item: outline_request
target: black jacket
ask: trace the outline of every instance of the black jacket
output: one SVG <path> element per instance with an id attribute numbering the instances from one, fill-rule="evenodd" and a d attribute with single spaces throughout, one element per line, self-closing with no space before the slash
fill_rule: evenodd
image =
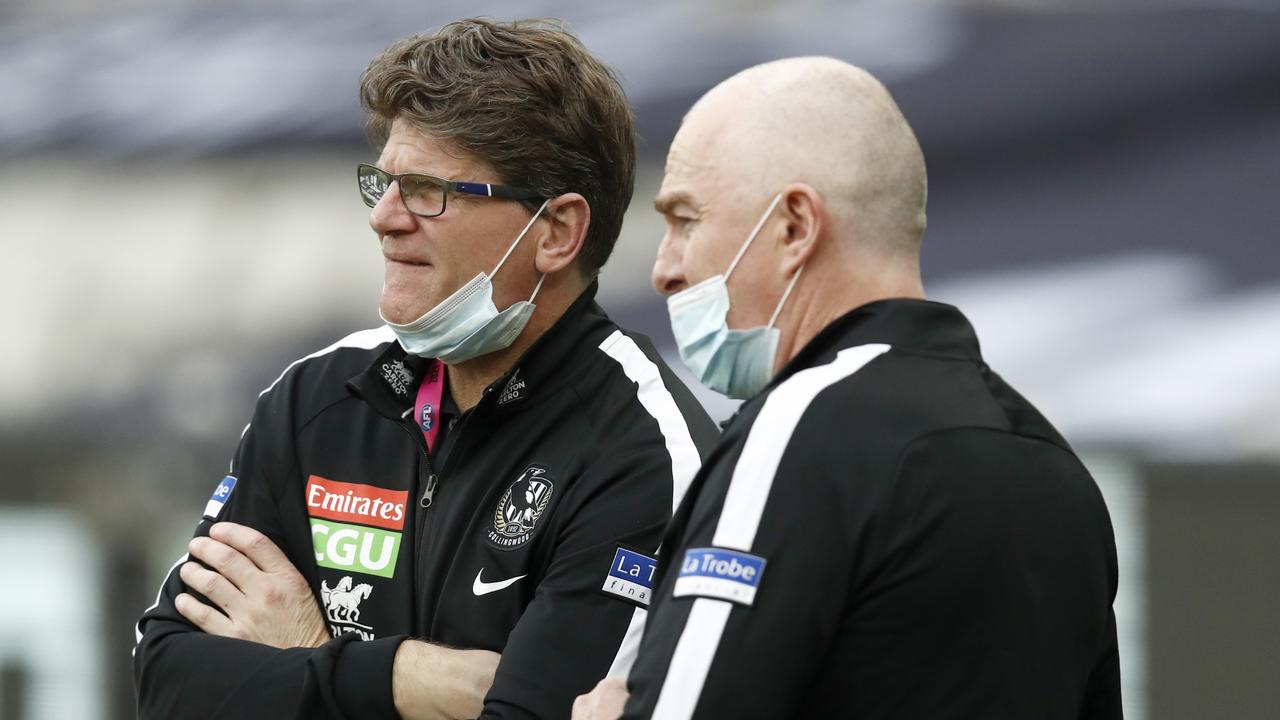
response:
<path id="1" fill-rule="evenodd" d="M 1091 476 L 1053 426 L 984 364 L 971 326 L 954 307 L 924 301 L 887 300 L 860 307 L 829 325 L 786 366 L 766 391 L 745 403 L 694 481 L 664 540 L 647 627 L 630 681 L 626 718 L 1117 718 L 1121 715 L 1116 631 L 1112 605 L 1117 585 L 1116 549 L 1107 509 Z"/>
<path id="2" fill-rule="evenodd" d="M 205 535 L 214 519 L 250 524 L 274 540 L 309 581 L 336 639 L 318 649 L 277 649 L 199 632 L 176 612 L 172 599 L 186 588 L 174 568 L 139 624 L 134 664 L 140 716 L 160 718 L 396 717 L 391 697 L 391 667 L 398 643 L 407 635 L 456 647 L 493 650 L 503 654 L 484 717 L 566 717 L 575 694 L 587 691 L 615 661 L 636 607 L 603 590 L 619 545 L 653 554 L 679 495 L 716 439 L 715 427 L 645 338 L 624 334 L 593 301 L 594 284 L 506 375 L 490 385 L 477 407 L 462 415 L 445 439 L 449 452 L 443 465 L 434 461 L 410 411 L 426 362 L 405 353 L 387 328 L 364 331 L 291 365 L 261 397 L 232 462 L 231 478 L 220 485 L 195 533 Z"/>

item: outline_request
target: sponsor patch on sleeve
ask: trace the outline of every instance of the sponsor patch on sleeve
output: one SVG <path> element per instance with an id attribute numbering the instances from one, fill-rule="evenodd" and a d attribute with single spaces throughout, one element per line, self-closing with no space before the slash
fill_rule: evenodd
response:
<path id="1" fill-rule="evenodd" d="M 208 518 L 216 520 L 225 503 L 229 498 L 237 482 L 237 478 L 233 476 L 229 475 L 224 477 L 214 491 L 205 507 L 203 515 Z"/>
<path id="2" fill-rule="evenodd" d="M 692 548 L 687 551 L 682 561 L 679 573 L 674 585 L 673 597 L 691 596 L 725 600 L 747 606 L 752 605 L 766 562 L 763 558 L 740 552 L 721 548 Z"/>
<path id="3" fill-rule="evenodd" d="M 622 547 L 618 547 L 601 590 L 639 607 L 647 608 L 649 605 L 656 562 L 656 558 Z"/>

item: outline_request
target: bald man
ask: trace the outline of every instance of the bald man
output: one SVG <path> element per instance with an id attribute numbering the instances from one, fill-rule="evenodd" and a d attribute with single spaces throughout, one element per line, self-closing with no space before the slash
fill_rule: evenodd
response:
<path id="1" fill-rule="evenodd" d="M 685 363 L 710 387 L 746 400 L 696 478 L 664 537 L 646 629 L 629 679 L 606 680 L 574 706 L 579 717 L 632 718 L 1117 718 L 1121 716 L 1115 620 L 1116 554 L 1109 516 L 1097 486 L 1070 447 L 1044 417 L 984 363 L 973 329 L 957 308 L 925 300 L 918 266 L 926 199 L 925 163 L 913 133 L 886 89 L 865 71 L 831 59 L 801 57 L 749 68 L 713 89 L 690 110 L 671 148 L 657 205 L 668 224 L 652 275 L 655 287 L 668 298 L 674 333 Z"/>

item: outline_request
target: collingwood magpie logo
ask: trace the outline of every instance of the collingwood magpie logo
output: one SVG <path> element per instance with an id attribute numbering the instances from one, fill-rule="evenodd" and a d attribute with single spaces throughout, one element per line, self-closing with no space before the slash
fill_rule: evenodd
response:
<path id="1" fill-rule="evenodd" d="M 355 585 L 349 575 L 339 580 L 334 588 L 329 588 L 326 581 L 322 581 L 321 589 L 322 599 L 331 632 L 335 638 L 347 632 L 356 632 L 365 640 L 374 639 L 373 628 L 359 623 L 360 615 L 359 604 L 371 594 L 373 587 L 366 583 Z"/>
<path id="2" fill-rule="evenodd" d="M 489 540 L 501 549 L 513 549 L 527 542 L 547 508 L 553 493 L 553 481 L 547 474 L 547 469 L 536 465 L 531 465 L 509 486 L 499 499 L 494 512 L 492 526 L 487 533 Z"/>

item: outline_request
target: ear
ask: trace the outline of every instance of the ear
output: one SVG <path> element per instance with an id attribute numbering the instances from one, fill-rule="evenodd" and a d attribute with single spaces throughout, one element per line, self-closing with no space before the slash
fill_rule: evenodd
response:
<path id="1" fill-rule="evenodd" d="M 815 252 L 822 237 L 827 214 L 823 198 L 814 188 L 804 183 L 794 183 L 783 189 L 779 207 L 779 214 L 784 220 L 786 233 L 782 250 L 784 260 L 782 269 L 788 277 L 808 262 Z"/>
<path id="2" fill-rule="evenodd" d="M 574 262 L 582 249 L 590 220 L 590 208 L 586 198 L 577 193 L 566 193 L 551 200 L 543 211 L 543 215 L 548 221 L 548 231 L 541 236 L 536 248 L 535 265 L 539 272 L 549 274 L 560 271 Z"/>

